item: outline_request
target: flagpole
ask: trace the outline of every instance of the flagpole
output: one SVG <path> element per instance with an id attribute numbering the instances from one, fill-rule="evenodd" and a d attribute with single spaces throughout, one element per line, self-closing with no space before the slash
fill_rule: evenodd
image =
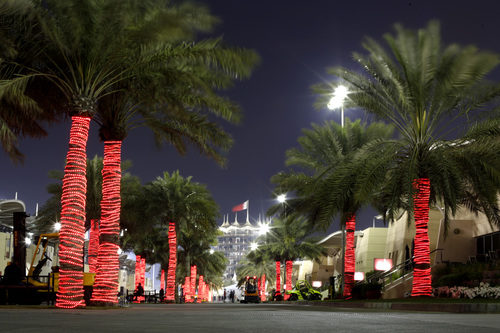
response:
<path id="1" fill-rule="evenodd" d="M 247 215 L 246 222 L 249 223 L 249 201 L 246 202 L 248 202 L 247 205 Z"/>

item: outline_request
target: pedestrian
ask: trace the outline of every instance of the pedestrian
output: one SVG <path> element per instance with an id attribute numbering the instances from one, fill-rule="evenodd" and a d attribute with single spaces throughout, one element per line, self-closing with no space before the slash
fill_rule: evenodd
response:
<path id="1" fill-rule="evenodd" d="M 224 289 L 223 294 L 223 301 L 225 304 L 226 298 L 226 289 Z"/>
<path id="2" fill-rule="evenodd" d="M 236 291 L 232 290 L 230 292 L 230 299 L 232 303 L 234 303 L 235 297 L 235 292 Z"/>
<path id="3" fill-rule="evenodd" d="M 161 302 L 163 302 L 164 298 L 164 290 L 162 287 L 159 292 L 160 303 Z"/>
<path id="4" fill-rule="evenodd" d="M 143 296 L 144 292 L 144 290 L 141 284 L 142 283 L 139 283 L 135 292 L 135 296 L 134 300 L 139 300 L 140 302 L 140 298 L 139 297 Z"/>

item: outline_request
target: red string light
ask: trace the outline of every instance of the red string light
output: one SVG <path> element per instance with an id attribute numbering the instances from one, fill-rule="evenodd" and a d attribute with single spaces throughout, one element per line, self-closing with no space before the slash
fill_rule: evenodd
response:
<path id="1" fill-rule="evenodd" d="M 59 253 L 60 268 L 59 273 L 59 284 L 56 303 L 57 308 L 68 308 L 85 307 L 83 296 L 83 253 L 85 226 L 86 182 L 86 147 L 90 122 L 90 117 L 80 116 L 73 116 L 70 133 L 69 146 L 64 173 L 61 202 L 62 206 Z"/>
<path id="2" fill-rule="evenodd" d="M 429 206 L 430 190 L 430 180 L 426 178 L 419 178 L 414 181 L 414 186 L 416 191 L 414 199 L 414 213 L 416 229 L 414 256 L 414 266 L 412 292 L 412 296 L 432 296 L 430 257 L 430 245 L 428 235 Z"/>
<path id="3" fill-rule="evenodd" d="M 191 295 L 190 286 L 191 286 L 190 277 L 186 276 L 185 278 L 185 282 L 183 287 L 184 297 L 185 303 L 188 303 L 190 300 L 190 293 Z"/>
<path id="4" fill-rule="evenodd" d="M 343 294 L 344 298 L 349 299 L 351 298 L 351 292 L 354 285 L 355 259 L 354 237 L 355 225 L 355 215 L 350 215 L 346 221 L 346 242 L 344 264 L 344 290 Z"/>
<path id="5" fill-rule="evenodd" d="M 176 274 L 177 252 L 176 233 L 175 226 L 175 222 L 170 222 L 168 231 L 169 253 L 169 264 L 167 273 L 167 277 L 166 300 L 168 301 L 175 301 L 175 282 Z"/>
<path id="6" fill-rule="evenodd" d="M 276 267 L 276 291 L 275 295 L 277 296 L 281 295 L 281 278 L 280 280 L 281 274 L 281 266 L 280 261 L 276 261 L 275 265 Z"/>
<path id="7" fill-rule="evenodd" d="M 160 285 L 160 289 L 163 289 L 165 292 L 165 272 L 162 268 L 161 272 Z"/>
<path id="8" fill-rule="evenodd" d="M 191 285 L 190 289 L 191 291 L 191 301 L 195 301 L 194 300 L 196 293 L 196 287 L 197 269 L 196 265 L 192 265 L 191 268 L 191 279 L 190 277 Z"/>
<path id="9" fill-rule="evenodd" d="M 97 260 L 99 244 L 99 223 L 97 219 L 91 219 L 90 235 L 89 240 L 88 252 L 89 272 L 92 273 L 97 273 Z"/>
<path id="10" fill-rule="evenodd" d="M 292 288 L 292 275 L 293 265 L 293 261 L 289 260 L 288 259 L 285 263 L 286 271 L 286 290 L 291 290 Z M 291 295 L 287 295 L 285 291 L 284 299 L 287 300 L 290 296 Z"/>
<path id="11" fill-rule="evenodd" d="M 261 301 L 265 301 L 266 299 L 265 293 L 266 287 L 266 276 L 264 273 L 261 278 Z"/>
<path id="12" fill-rule="evenodd" d="M 115 304 L 118 303 L 117 294 L 119 283 L 119 253 L 120 214 L 121 202 L 120 192 L 121 170 L 121 141 L 104 141 L 104 154 L 102 174 L 103 179 L 102 186 L 101 214 L 100 233 L 100 240 L 98 256 L 98 270 L 96 276 L 92 298 L 92 302 L 99 302 Z"/>

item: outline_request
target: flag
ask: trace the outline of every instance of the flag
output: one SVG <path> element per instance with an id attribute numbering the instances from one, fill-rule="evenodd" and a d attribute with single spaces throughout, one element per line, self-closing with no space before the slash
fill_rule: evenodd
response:
<path id="1" fill-rule="evenodd" d="M 232 210 L 234 212 L 245 210 L 249 209 L 248 208 L 249 201 L 248 200 L 243 203 L 239 205 L 233 207 Z"/>

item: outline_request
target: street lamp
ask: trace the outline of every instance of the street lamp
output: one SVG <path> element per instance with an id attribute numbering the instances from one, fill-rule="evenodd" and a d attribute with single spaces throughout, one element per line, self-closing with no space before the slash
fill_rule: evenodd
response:
<path id="1" fill-rule="evenodd" d="M 269 224 L 264 222 L 259 222 L 259 229 L 258 231 L 259 235 L 264 235 L 268 233 L 270 229 Z"/>
<path id="2" fill-rule="evenodd" d="M 257 249 L 258 248 L 258 244 L 254 242 L 250 243 L 250 250 L 253 251 Z"/>
<path id="3" fill-rule="evenodd" d="M 349 93 L 349 92 L 348 88 L 342 85 L 339 85 L 334 91 L 332 98 L 330 100 L 327 105 L 328 109 L 332 110 L 341 108 L 341 126 L 343 129 L 344 125 L 344 102 L 347 97 Z"/>

